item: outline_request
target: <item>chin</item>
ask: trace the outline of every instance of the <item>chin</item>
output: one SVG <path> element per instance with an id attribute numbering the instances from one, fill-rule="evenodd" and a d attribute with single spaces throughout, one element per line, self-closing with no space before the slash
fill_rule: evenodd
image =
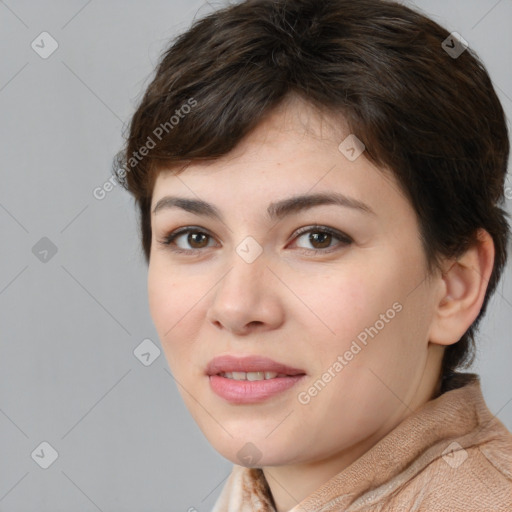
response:
<path id="1" fill-rule="evenodd" d="M 231 433 L 233 437 L 224 432 L 221 434 L 209 435 L 205 432 L 203 432 L 211 445 L 220 455 L 234 464 L 247 467 L 277 466 L 284 465 L 291 463 L 296 456 L 293 449 L 297 447 L 299 443 L 288 437 L 288 444 L 281 434 L 273 439 L 268 437 L 269 429 L 267 428 L 261 429 L 261 434 L 253 425 L 245 424 L 244 426 L 240 425 L 238 430 L 231 430 L 227 426 L 227 430 Z"/>

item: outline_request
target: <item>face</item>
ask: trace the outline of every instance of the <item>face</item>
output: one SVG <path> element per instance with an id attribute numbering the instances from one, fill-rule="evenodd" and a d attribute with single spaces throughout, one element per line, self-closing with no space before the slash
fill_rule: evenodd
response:
<path id="1" fill-rule="evenodd" d="M 164 168 L 155 181 L 152 204 L 152 243 L 148 279 L 150 311 L 170 367 L 186 405 L 208 440 L 222 455 L 237 464 L 267 466 L 313 463 L 341 454 L 357 456 L 380 439 L 432 393 L 432 384 L 438 373 L 441 354 L 428 341 L 436 294 L 426 278 L 426 264 L 414 211 L 390 173 L 371 164 L 365 156 L 340 143 L 350 134 L 337 118 L 329 120 L 297 100 L 275 111 L 230 154 L 214 162 L 192 164 L 179 176 Z"/>

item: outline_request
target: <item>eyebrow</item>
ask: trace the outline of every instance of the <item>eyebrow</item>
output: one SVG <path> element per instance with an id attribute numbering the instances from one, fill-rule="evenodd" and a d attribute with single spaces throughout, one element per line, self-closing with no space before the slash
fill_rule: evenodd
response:
<path id="1" fill-rule="evenodd" d="M 276 220 L 281 219 L 289 215 L 321 205 L 335 205 L 354 209 L 364 213 L 376 215 L 373 209 L 366 204 L 356 199 L 340 193 L 321 193 L 317 194 L 293 196 L 289 198 L 276 202 L 270 204 L 267 209 L 267 214 L 270 220 Z M 172 196 L 165 196 L 157 202 L 153 210 L 153 215 L 164 209 L 176 208 L 180 208 L 188 212 L 214 219 L 224 222 L 222 214 L 216 206 L 202 200 Z"/>

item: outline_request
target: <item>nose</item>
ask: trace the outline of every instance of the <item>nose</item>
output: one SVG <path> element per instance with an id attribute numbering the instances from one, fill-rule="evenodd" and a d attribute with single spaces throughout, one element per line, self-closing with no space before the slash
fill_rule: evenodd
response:
<path id="1" fill-rule="evenodd" d="M 255 331 L 264 331 L 279 328 L 284 318 L 283 303 L 280 297 L 282 286 L 279 281 L 267 266 L 267 261 L 263 252 L 256 260 L 249 263 L 233 251 L 229 264 L 229 269 L 220 280 L 212 292 L 210 304 L 207 311 L 207 320 L 217 328 L 222 329 L 234 334 L 245 335 Z"/>

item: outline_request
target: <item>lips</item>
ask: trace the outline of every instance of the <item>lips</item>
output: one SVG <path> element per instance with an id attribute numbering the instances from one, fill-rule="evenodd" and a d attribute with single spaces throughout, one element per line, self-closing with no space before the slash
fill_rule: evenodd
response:
<path id="1" fill-rule="evenodd" d="M 286 365 L 261 356 L 236 357 L 232 356 L 221 356 L 211 360 L 206 369 L 212 391 L 225 400 L 234 404 L 247 404 L 263 402 L 290 389 L 307 375 L 303 370 Z"/>
<path id="2" fill-rule="evenodd" d="M 224 356 L 220 356 L 213 359 L 207 366 L 206 373 L 210 376 L 224 373 L 243 372 L 247 373 L 254 372 L 273 372 L 279 375 L 292 376 L 301 375 L 305 374 L 304 370 L 291 367 L 277 362 L 262 356 L 248 356 L 244 357 Z"/>

